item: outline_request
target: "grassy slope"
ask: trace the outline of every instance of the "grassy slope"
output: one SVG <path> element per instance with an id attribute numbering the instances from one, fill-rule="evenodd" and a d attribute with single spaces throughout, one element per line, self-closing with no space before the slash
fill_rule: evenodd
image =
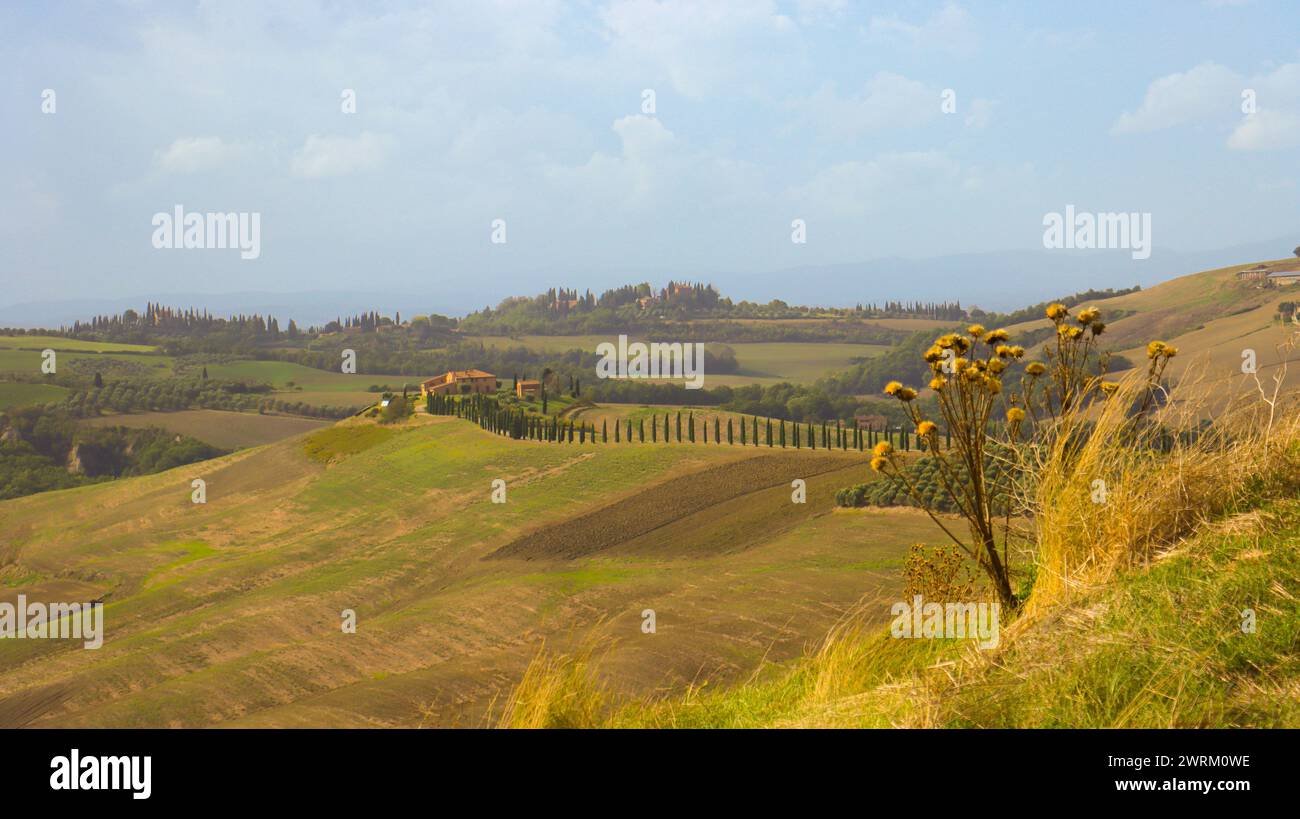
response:
<path id="1" fill-rule="evenodd" d="M 683 539 L 670 549 L 627 549 L 582 560 L 479 560 L 529 528 L 587 512 L 686 470 L 747 457 L 766 450 L 678 445 L 560 446 L 500 439 L 460 420 L 422 417 L 382 435 L 349 432 L 358 420 L 315 434 L 312 459 L 299 438 L 166 473 L 19 499 L 0 506 L 0 595 L 67 600 L 107 594 L 105 646 L 92 653 L 56 641 L 0 640 L 0 725 L 362 725 L 481 724 L 489 704 L 505 694 L 539 646 L 589 638 L 606 647 L 614 685 L 635 694 L 677 689 L 701 673 L 722 682 L 750 672 L 762 659 L 795 657 L 863 594 L 896 583 L 896 564 L 909 543 L 933 536 L 932 525 L 918 516 L 834 514 L 789 517 L 789 492 L 779 487 L 747 508 L 733 502 L 719 513 L 753 530 L 751 548 L 729 555 L 710 550 L 712 512 L 675 529 Z M 839 477 L 809 484 L 811 511 L 828 512 Z M 658 610 L 658 634 L 642 635 L 639 613 L 648 606 Z M 499 477 L 508 483 L 508 504 L 489 503 L 490 481 Z M 207 505 L 190 504 L 190 480 L 207 480 Z M 358 613 L 358 634 L 342 634 L 339 613 L 350 608 Z M 703 549 L 690 548 L 698 530 Z"/>
<path id="2" fill-rule="evenodd" d="M 1175 344 L 1182 352 L 1167 372 L 1174 378 L 1187 371 L 1222 385 L 1241 380 L 1242 350 L 1255 349 L 1261 375 L 1268 375 L 1283 361 L 1300 361 L 1300 350 L 1281 351 L 1277 349 L 1294 331 L 1274 321 L 1278 302 L 1300 300 L 1300 286 L 1265 290 L 1237 282 L 1236 273 L 1259 264 L 1254 262 L 1182 276 L 1135 293 L 1080 305 L 1100 307 L 1104 313 L 1132 312 L 1107 324 L 1106 347 L 1124 355 L 1140 366 L 1144 366 L 1146 342 L 1157 339 Z M 1045 318 L 1008 327 L 1015 334 L 1049 325 Z M 1266 264 L 1279 267 L 1292 265 L 1294 260 L 1280 260 Z"/>
<path id="3" fill-rule="evenodd" d="M 981 655 L 959 641 L 890 639 L 885 630 L 851 632 L 790 667 L 771 671 L 764 680 L 710 693 L 630 706 L 616 713 L 611 723 L 626 726 L 725 727 L 801 726 L 806 727 L 1300 727 L 1300 502 L 1287 500 L 1225 522 L 1153 563 L 1007 634 L 999 652 Z M 1243 633 L 1243 610 L 1256 612 L 1256 631 Z"/>

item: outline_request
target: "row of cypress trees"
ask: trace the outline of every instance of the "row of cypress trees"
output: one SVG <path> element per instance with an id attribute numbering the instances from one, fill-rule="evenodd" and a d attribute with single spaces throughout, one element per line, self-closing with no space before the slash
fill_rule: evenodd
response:
<path id="1" fill-rule="evenodd" d="M 612 442 L 676 442 L 722 444 L 724 436 L 728 445 L 832 449 L 863 451 L 884 440 L 905 451 L 923 447 L 919 438 L 905 427 L 874 429 L 843 426 L 839 421 L 817 425 L 767 418 L 762 421 L 756 416 L 737 420 L 728 416 L 725 424 L 715 415 L 710 426 L 707 417 L 698 424 L 700 436 L 697 440 L 697 424 L 693 412 L 678 413 L 650 416 L 648 435 L 646 418 L 613 423 Z M 611 437 L 608 420 L 603 420 L 598 433 L 594 424 L 532 414 L 504 405 L 493 395 L 446 396 L 430 394 L 425 400 L 428 414 L 456 416 L 478 424 L 484 429 L 516 439 L 563 443 L 610 443 Z"/>

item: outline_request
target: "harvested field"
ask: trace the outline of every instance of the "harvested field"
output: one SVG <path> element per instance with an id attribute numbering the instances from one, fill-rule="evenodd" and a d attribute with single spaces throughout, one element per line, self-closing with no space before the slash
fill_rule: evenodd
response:
<path id="1" fill-rule="evenodd" d="M 134 428 L 159 427 L 175 433 L 192 437 L 223 449 L 236 449 L 266 444 L 328 426 L 330 421 L 286 415 L 274 415 L 206 409 L 166 412 L 155 411 L 101 416 L 84 421 L 89 426 L 122 426 Z"/>
<path id="2" fill-rule="evenodd" d="M 759 456 L 733 463 L 711 467 L 670 480 L 590 513 L 539 529 L 504 546 L 489 555 L 487 559 L 577 559 L 610 550 L 704 511 L 764 490 L 775 490 L 774 500 L 766 501 L 774 507 L 796 505 L 775 495 L 789 492 L 792 480 L 863 467 L 863 458 L 858 454 L 786 453 Z M 795 519 L 803 519 L 808 514 L 796 514 Z"/>

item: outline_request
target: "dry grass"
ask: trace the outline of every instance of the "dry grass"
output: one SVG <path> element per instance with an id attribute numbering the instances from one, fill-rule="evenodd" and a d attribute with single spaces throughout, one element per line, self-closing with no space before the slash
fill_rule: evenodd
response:
<path id="1" fill-rule="evenodd" d="M 1051 450 L 1034 470 L 1035 483 L 1029 500 L 1037 545 L 1037 574 L 1030 611 L 1068 599 L 1071 592 L 1107 583 L 1119 571 L 1145 564 L 1205 524 L 1230 512 L 1248 508 L 1262 497 L 1300 487 L 1300 405 L 1276 393 L 1231 407 L 1211 425 L 1200 427 L 1201 408 L 1198 401 L 1179 401 L 1178 395 L 1205 395 L 1192 384 L 1182 384 L 1152 425 L 1138 423 L 1126 412 L 1146 387 L 1142 379 L 1131 376 L 1098 412 L 1069 419 Z"/>
<path id="2" fill-rule="evenodd" d="M 593 644 L 589 642 L 574 654 L 550 652 L 543 646 L 531 661 L 505 703 L 503 712 L 497 721 L 497 727 L 534 729 L 543 728 L 574 728 L 594 725 L 602 719 L 608 698 L 596 675 Z"/>

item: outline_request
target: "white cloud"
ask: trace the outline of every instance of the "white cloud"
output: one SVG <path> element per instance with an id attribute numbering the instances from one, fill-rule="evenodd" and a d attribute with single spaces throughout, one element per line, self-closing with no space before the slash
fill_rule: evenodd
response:
<path id="1" fill-rule="evenodd" d="M 700 98 L 722 85 L 747 79 L 772 58 L 772 49 L 797 31 L 793 21 L 779 12 L 772 0 L 712 0 L 702 3 L 689 0 L 616 0 L 601 12 L 601 19 L 615 60 L 646 64 L 645 71 L 664 74 L 675 90 L 691 98 Z"/>
<path id="2" fill-rule="evenodd" d="M 1227 143 L 1228 147 L 1235 150 L 1252 151 L 1277 150 L 1300 146 L 1300 114 L 1290 111 L 1261 109 L 1256 113 L 1245 117 L 1229 137 Z"/>
<path id="3" fill-rule="evenodd" d="M 810 25 L 835 22 L 841 18 L 848 7 L 848 0 L 796 0 L 795 5 L 797 18 L 801 24 Z"/>
<path id="4" fill-rule="evenodd" d="M 987 127 L 991 120 L 995 102 L 984 98 L 977 98 L 971 101 L 964 120 L 966 127 L 981 130 Z"/>
<path id="5" fill-rule="evenodd" d="M 294 175 L 309 178 L 317 178 L 343 175 L 380 167 L 391 147 L 392 138 L 369 132 L 363 132 L 356 137 L 325 136 L 313 135 L 308 136 L 302 148 L 293 155 L 290 162 L 290 170 Z"/>
<path id="6" fill-rule="evenodd" d="M 942 151 L 888 153 L 871 160 L 845 162 L 821 170 L 806 183 L 791 190 L 791 198 L 810 212 L 832 220 L 859 219 L 875 213 L 894 211 L 901 204 L 918 204 L 950 199 L 955 194 L 978 185 L 980 179 Z"/>
<path id="7" fill-rule="evenodd" d="M 896 15 L 888 17 L 873 17 L 868 24 L 868 34 L 873 40 L 892 42 L 901 40 L 916 48 L 941 50 L 960 54 L 974 51 L 978 45 L 979 38 L 972 26 L 971 17 L 965 9 L 954 3 L 948 3 L 922 23 L 907 22 Z"/>
<path id="8" fill-rule="evenodd" d="M 940 90 L 895 73 L 881 71 L 868 81 L 861 96 L 839 97 L 830 86 L 824 86 L 806 100 L 792 106 L 803 113 L 825 134 L 835 138 L 852 138 L 889 128 L 916 126 L 940 115 Z"/>
<path id="9" fill-rule="evenodd" d="M 1113 125 L 1111 132 L 1117 134 L 1148 132 L 1223 115 L 1239 109 L 1243 80 L 1236 72 L 1212 62 L 1205 62 L 1186 72 L 1167 75 L 1156 80 L 1149 85 L 1142 104 L 1136 111 L 1123 113 Z"/>
<path id="10" fill-rule="evenodd" d="M 720 207 L 753 206 L 762 187 L 753 168 L 744 162 L 703 152 L 687 144 L 654 117 L 631 115 L 616 120 L 611 127 L 619 138 L 621 150 L 615 155 L 596 151 L 585 163 L 574 167 L 554 165 L 545 174 L 557 200 L 565 202 L 567 207 L 583 211 L 586 218 L 603 219 L 613 211 L 633 211 L 653 214 L 655 218 Z"/>
<path id="11" fill-rule="evenodd" d="M 164 150 L 155 153 L 155 166 L 165 172 L 186 174 L 215 169 L 241 160 L 249 153 L 248 146 L 224 142 L 219 136 L 178 138 Z"/>

